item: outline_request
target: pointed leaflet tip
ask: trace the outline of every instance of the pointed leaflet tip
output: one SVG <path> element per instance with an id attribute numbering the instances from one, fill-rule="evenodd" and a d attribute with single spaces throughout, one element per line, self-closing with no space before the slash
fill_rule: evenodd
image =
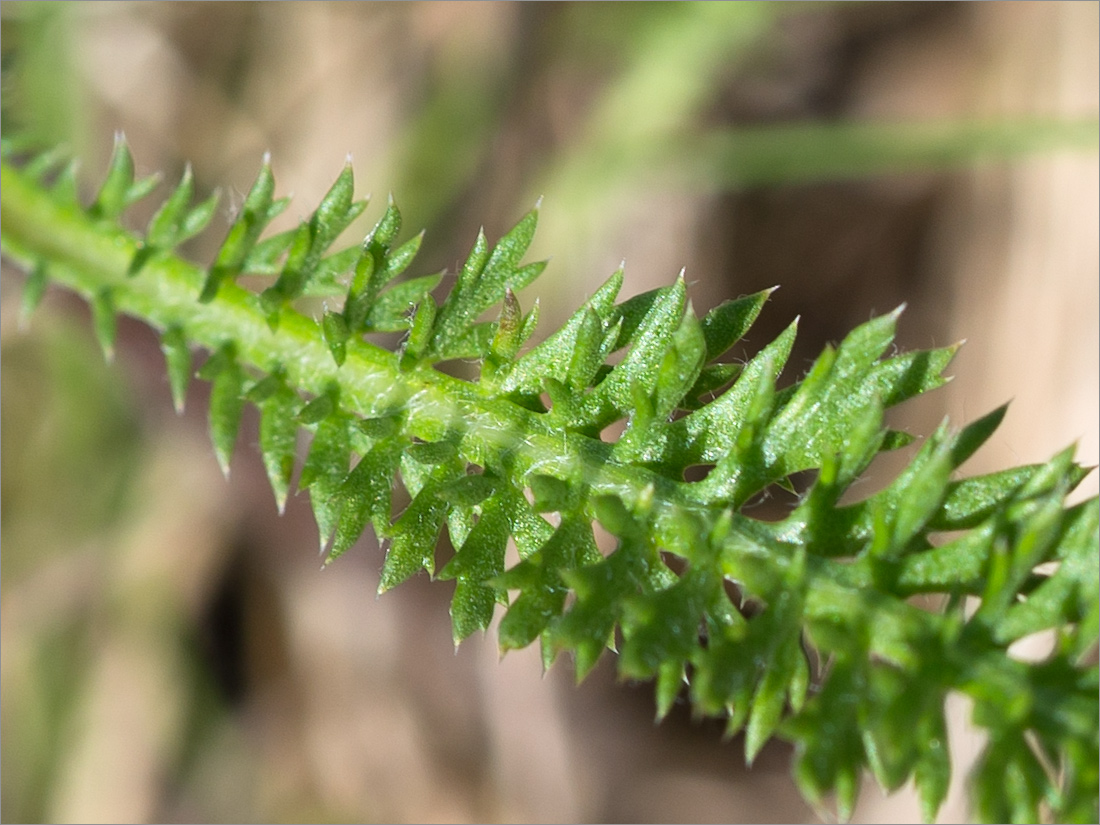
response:
<path id="1" fill-rule="evenodd" d="M 179 242 L 181 225 L 185 216 L 193 194 L 193 178 L 190 165 L 188 163 L 179 183 L 150 219 L 146 233 L 146 250 L 161 249 L 170 249 Z M 131 267 L 131 274 L 138 274 L 141 262 L 139 253 Z"/>
<path id="2" fill-rule="evenodd" d="M 96 336 L 107 362 L 112 362 L 114 354 L 114 344 L 117 331 L 116 313 L 111 287 L 106 287 L 98 292 L 92 300 L 93 324 Z"/>
<path id="3" fill-rule="evenodd" d="M 91 216 L 98 219 L 106 218 L 111 219 L 120 215 L 127 205 L 127 195 L 134 183 L 134 166 L 132 156 L 121 132 L 115 134 L 115 142 L 105 179 L 88 211 Z"/>
<path id="4" fill-rule="evenodd" d="M 245 379 L 244 372 L 236 360 L 235 347 L 231 344 L 226 344 L 211 355 L 199 370 L 199 377 L 212 382 L 208 418 L 209 431 L 219 465 L 224 475 L 229 478 L 229 468 L 240 425 L 244 401 L 242 392 Z"/>
<path id="5" fill-rule="evenodd" d="M 177 414 L 182 414 L 184 410 L 187 389 L 192 371 L 192 359 L 190 350 L 182 330 L 178 325 L 169 327 L 161 337 L 161 348 L 165 357 L 170 387 L 174 406 Z"/>
<path id="6" fill-rule="evenodd" d="M 264 163 L 235 217 L 208 273 L 199 298 L 201 303 L 209 303 L 214 299 L 222 282 L 236 278 L 264 228 L 287 203 L 287 199 L 273 200 L 275 182 L 270 166 L 270 153 L 265 153 Z"/>
<path id="7" fill-rule="evenodd" d="M 344 316 L 337 313 L 331 312 L 326 309 L 323 313 L 321 324 L 323 337 L 337 366 L 342 367 L 346 357 L 346 346 L 350 334 Z"/>
<path id="8" fill-rule="evenodd" d="M 248 397 L 261 411 L 259 439 L 264 466 L 280 516 L 284 511 L 295 462 L 298 425 L 296 417 L 300 399 L 284 382 L 282 369 L 277 367 L 268 377 L 261 380 L 249 390 Z"/>
<path id="9" fill-rule="evenodd" d="M 45 293 L 48 283 L 46 264 L 43 259 L 38 259 L 32 268 L 24 285 L 19 321 L 20 330 L 26 329 L 31 315 L 40 303 Z"/>

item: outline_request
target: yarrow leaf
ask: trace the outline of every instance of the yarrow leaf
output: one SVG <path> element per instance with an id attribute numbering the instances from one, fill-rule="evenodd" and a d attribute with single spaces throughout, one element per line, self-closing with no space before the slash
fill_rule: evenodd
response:
<path id="1" fill-rule="evenodd" d="M 879 491 L 856 498 L 853 487 L 878 455 L 915 439 L 884 424 L 887 409 L 941 386 L 956 346 L 906 353 L 891 351 L 900 310 L 867 322 L 821 354 L 806 375 L 780 382 L 796 336 L 796 323 L 747 357 L 721 361 L 741 348 L 771 289 L 724 303 L 698 318 L 683 279 L 617 303 L 625 276 L 618 270 L 558 329 L 533 345 L 539 304 L 524 313 L 518 294 L 546 265 L 524 262 L 538 220 L 533 209 L 493 246 L 483 231 L 447 292 L 442 274 L 408 275 L 423 235 L 399 242 L 403 219 L 392 198 L 364 242 L 334 251 L 333 245 L 367 205 L 354 199 L 352 169 L 346 165 L 316 210 L 296 228 L 264 238 L 265 227 L 283 210 L 268 157 L 209 267 L 190 265 L 175 250 L 209 223 L 216 199 L 193 204 L 195 184 L 189 167 L 139 235 L 122 224 L 127 207 L 150 193 L 155 179 L 135 180 L 133 158 L 120 137 L 104 183 L 87 207 L 80 204 L 72 165 L 56 152 L 31 157 L 6 140 L 0 187 L 3 255 L 25 269 L 24 315 L 35 309 L 49 282 L 76 292 L 91 304 L 95 334 L 109 354 L 119 313 L 141 318 L 160 332 L 173 403 L 182 410 L 196 349 L 210 352 L 197 375 L 210 383 L 209 428 L 217 462 L 228 473 L 245 404 L 260 409 L 259 447 L 279 511 L 291 492 L 300 429 L 312 433 L 296 487 L 308 492 L 327 563 L 352 550 L 368 524 L 384 547 L 379 592 L 422 572 L 455 583 L 450 612 L 455 643 L 488 627 L 500 606 L 499 644 L 504 651 L 540 641 L 544 666 L 569 655 L 579 680 L 611 649 L 624 679 L 654 679 L 658 717 L 683 698 L 699 713 L 723 717 L 731 734 L 742 730 L 749 762 L 776 735 L 794 744 L 794 780 L 814 805 L 831 794 L 840 818 L 849 817 L 865 772 L 890 791 L 914 779 L 926 820 L 934 818 L 947 793 L 951 766 L 943 704 L 951 692 L 967 696 L 989 741 L 971 778 L 977 814 L 986 820 L 1097 820 L 1100 507 L 1095 499 L 1067 505 L 1067 496 L 1086 474 L 1067 449 L 1048 462 L 967 478 L 958 470 L 1001 423 L 1003 406 L 957 432 L 946 422 L 908 456 L 907 466 Z M 791 484 L 800 472 L 811 478 L 781 517 L 763 521 L 745 504 Z M 1038 631 L 1051 633 L 1054 648 L 1041 661 L 1020 662 L 1010 648 Z M 445 360 L 477 359 L 474 378 L 457 379 L 436 368 Z M 294 302 L 305 295 L 325 296 L 325 308 L 307 316 Z M 276 279 L 259 293 L 236 283 L 244 273 Z M 404 334 L 391 352 L 367 339 L 376 331 Z M 437 573 L 436 545 L 445 530 L 454 552 Z M 940 609 L 917 606 L 916 594 L 937 595 Z"/>

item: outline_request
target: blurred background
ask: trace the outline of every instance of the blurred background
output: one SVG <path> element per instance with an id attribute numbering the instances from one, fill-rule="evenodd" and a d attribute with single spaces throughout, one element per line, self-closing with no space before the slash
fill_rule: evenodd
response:
<path id="1" fill-rule="evenodd" d="M 552 257 L 548 272 L 520 298 L 541 301 L 544 335 L 626 259 L 625 297 L 670 282 L 683 267 L 699 314 L 727 298 L 781 284 L 740 354 L 749 355 L 801 314 L 801 334 L 787 374 L 796 379 L 825 342 L 904 302 L 898 345 L 909 349 L 969 340 L 950 369 L 956 382 L 896 412 L 891 424 L 925 435 L 947 414 L 959 425 L 1011 399 L 1007 422 L 965 469 L 976 473 L 1044 459 L 1073 442 L 1084 465 L 1099 463 L 1098 3 L 342 3 L 3 3 L 3 129 L 70 146 L 94 192 L 117 130 L 125 131 L 140 170 L 174 181 L 191 161 L 201 194 L 220 187 L 223 203 L 214 227 L 184 251 L 206 263 L 269 149 L 280 193 L 295 195 L 284 226 L 309 213 L 352 154 L 359 192 L 375 199 L 346 242 L 365 235 L 392 191 L 405 216 L 405 238 L 427 227 L 418 273 L 457 268 L 483 224 L 492 240 L 543 197 L 533 258 Z M 4 267 L 0 308 L 2 356 L 2 635 L 0 649 L 3 821 L 682 821 L 818 821 L 788 780 L 789 751 L 775 742 L 746 770 L 741 739 L 723 743 L 720 724 L 693 720 L 682 706 L 658 727 L 649 686 L 617 683 L 609 656 L 579 688 L 564 660 L 543 677 L 536 649 L 499 657 L 492 634 L 452 647 L 447 609 L 451 586 L 420 578 L 376 599 L 382 556 L 372 536 L 321 573 L 308 503 L 292 498 L 280 519 L 258 457 L 256 416 L 248 412 L 228 483 L 220 476 L 206 432 L 206 386 L 192 385 L 185 414 L 175 416 L 155 334 L 122 321 L 115 363 L 104 365 L 81 302 L 54 290 L 28 324 L 18 323 L 21 274 Z M 908 788 L 887 798 L 867 781 L 855 821 L 917 821 L 920 809 Z M 961 701 L 951 707 L 959 773 L 981 745 Z M 967 819 L 965 793 L 955 782 L 942 821 Z M 152 207 L 138 205 L 132 226 L 144 226 Z M 1095 473 L 1073 498 L 1097 493 Z"/>

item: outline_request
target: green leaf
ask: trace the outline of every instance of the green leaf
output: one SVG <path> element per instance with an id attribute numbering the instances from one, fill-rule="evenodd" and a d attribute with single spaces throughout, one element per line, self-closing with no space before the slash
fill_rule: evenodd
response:
<path id="1" fill-rule="evenodd" d="M 191 168 L 188 164 L 178 185 L 151 218 L 145 239 L 133 259 L 128 274 L 132 276 L 138 274 L 148 260 L 158 251 L 169 250 L 203 231 L 214 215 L 218 200 L 216 193 L 194 208 L 189 209 L 194 190 L 194 186 Z"/>
<path id="2" fill-rule="evenodd" d="M 772 288 L 732 301 L 727 301 L 708 312 L 702 322 L 702 331 L 705 342 L 706 360 L 711 361 L 721 356 L 735 343 L 740 340 L 755 321 L 764 304 L 776 288 Z"/>
<path id="3" fill-rule="evenodd" d="M 574 512 L 579 509 L 580 501 L 580 495 L 575 486 L 557 478 L 540 474 L 534 474 L 527 479 L 532 493 L 534 509 L 538 512 Z"/>
<path id="4" fill-rule="evenodd" d="M 632 347 L 620 363 L 585 399 L 581 410 L 574 420 L 576 424 L 593 428 L 602 428 L 619 417 L 632 406 L 634 384 L 650 392 L 657 382 L 664 353 L 670 347 L 674 333 L 679 328 L 684 312 L 686 287 L 681 276 L 674 286 L 661 292 L 648 311 L 632 337 Z"/>
<path id="5" fill-rule="evenodd" d="M 345 165 L 338 177 L 324 197 L 311 219 L 311 223 L 315 229 L 316 245 L 322 249 L 327 248 L 365 208 L 365 202 L 357 204 L 353 203 L 354 187 L 354 178 L 350 160 Z"/>
<path id="6" fill-rule="evenodd" d="M 796 677 L 805 665 L 801 645 L 801 628 L 803 621 L 803 604 L 801 596 L 801 565 L 795 565 L 783 575 L 782 592 L 777 594 L 761 616 L 750 622 L 750 649 L 755 650 L 754 663 L 762 672 L 752 699 L 745 739 L 746 758 L 751 764 L 780 723 L 788 695 L 792 692 Z M 796 695 L 793 702 L 801 704 L 804 699 Z"/>
<path id="7" fill-rule="evenodd" d="M 386 255 L 384 261 L 384 267 L 380 269 L 377 278 L 381 285 L 387 284 L 406 270 L 419 252 L 424 236 L 423 231 L 396 249 Z"/>
<path id="8" fill-rule="evenodd" d="M 456 645 L 476 631 L 488 629 L 494 607 L 500 597 L 500 589 L 489 582 L 503 572 L 506 546 L 510 530 L 503 500 L 500 496 L 493 496 L 483 502 L 481 516 L 457 549 L 454 556 L 437 575 L 441 580 L 456 580 L 455 592 L 451 606 L 453 637 Z"/>
<path id="9" fill-rule="evenodd" d="M 1037 464 L 961 480 L 949 484 L 942 506 L 931 523 L 934 528 L 940 530 L 952 530 L 972 528 L 983 523 L 1018 490 L 1038 469 Z"/>
<path id="10" fill-rule="evenodd" d="M 341 281 L 345 275 L 353 270 L 360 255 L 360 247 L 356 245 L 323 256 L 316 266 L 301 295 L 312 297 L 333 297 L 346 294 L 347 285 Z"/>
<path id="11" fill-rule="evenodd" d="M 844 820 L 850 818 L 859 786 L 859 779 L 865 759 L 857 718 L 859 698 L 864 691 L 859 672 L 849 660 L 837 663 L 821 693 L 808 703 L 805 711 L 786 725 L 786 731 L 796 739 L 794 777 L 804 797 L 817 804 L 828 793 L 837 793 L 837 819 Z"/>
<path id="12" fill-rule="evenodd" d="M 341 502 L 341 510 L 328 560 L 330 562 L 350 548 L 360 537 L 368 521 L 372 521 L 378 529 L 382 529 L 389 524 L 393 480 L 404 445 L 399 439 L 390 439 L 381 442 L 364 455 L 342 484 L 337 495 Z"/>
<path id="13" fill-rule="evenodd" d="M 346 346 L 349 336 L 349 331 L 343 315 L 331 312 L 325 311 L 322 318 L 322 330 L 325 341 L 337 366 L 342 366 L 346 358 Z"/>
<path id="14" fill-rule="evenodd" d="M 216 212 L 219 201 L 218 193 L 214 193 L 188 212 L 180 223 L 174 240 L 177 245 L 198 235 L 206 229 Z"/>
<path id="15" fill-rule="evenodd" d="M 561 577 L 576 595 L 576 602 L 564 615 L 552 622 L 547 632 L 547 642 L 552 656 L 564 650 L 574 651 L 577 681 L 582 680 L 596 664 L 603 650 L 614 645 L 614 633 L 625 598 L 670 584 L 657 568 L 663 568 L 645 547 L 632 538 L 625 538 L 615 552 L 599 562 L 571 570 L 561 570 Z M 604 502 L 606 511 L 614 510 L 609 496 Z M 614 517 L 607 516 L 609 521 L 615 521 Z"/>
<path id="16" fill-rule="evenodd" d="M 1041 820 L 1040 807 L 1048 782 L 1043 768 L 1025 742 L 1021 733 L 1010 731 L 994 737 L 984 752 L 975 771 L 976 800 L 979 815 L 988 822 L 1035 822 Z"/>
<path id="17" fill-rule="evenodd" d="M 295 461 L 298 426 L 297 414 L 300 400 L 278 375 L 273 374 L 251 389 L 249 395 L 258 405 L 261 411 L 259 434 L 260 448 L 266 473 L 272 488 L 280 515 L 284 510 Z"/>
<path id="18" fill-rule="evenodd" d="M 402 217 L 391 197 L 384 215 L 364 241 L 359 250 L 344 306 L 345 319 L 350 329 L 359 330 L 363 328 L 383 282 L 380 271 L 384 270 L 390 246 L 400 230 Z"/>
<path id="19" fill-rule="evenodd" d="M 23 288 L 20 319 L 24 325 L 44 297 L 49 280 L 44 260 L 38 260 L 31 269 L 25 282 Z"/>
<path id="20" fill-rule="evenodd" d="M 68 205 L 79 209 L 80 203 L 77 175 L 78 164 L 75 158 L 65 166 L 50 189 L 51 194 L 59 204 Z"/>
<path id="21" fill-rule="evenodd" d="M 230 228 L 208 273 L 199 298 L 200 302 L 208 303 L 213 300 L 223 281 L 234 279 L 241 271 L 244 263 L 267 223 L 274 218 L 273 209 L 274 178 L 271 169 L 269 155 L 265 155 L 261 170 L 244 201 L 240 212 Z"/>
<path id="22" fill-rule="evenodd" d="M 192 372 L 192 357 L 190 348 L 182 328 L 177 325 L 167 328 L 161 338 L 161 349 L 164 354 L 174 406 L 178 414 L 182 414 L 185 405 L 186 395 Z"/>
<path id="23" fill-rule="evenodd" d="M 299 481 L 299 488 L 309 491 L 310 502 L 318 525 L 321 552 L 323 552 L 336 527 L 341 511 L 341 502 L 338 493 L 348 473 L 350 461 L 349 423 L 343 414 L 334 411 L 318 423 Z"/>
<path id="24" fill-rule="evenodd" d="M 299 424 L 308 425 L 318 424 L 333 414 L 337 406 L 337 400 L 339 393 L 339 386 L 330 386 L 328 390 L 304 405 L 298 414 Z"/>
<path id="25" fill-rule="evenodd" d="M 384 257 L 398 236 L 402 225 L 402 218 L 400 212 L 391 196 L 387 205 L 387 210 L 364 242 L 364 249 L 374 253 L 376 261 Z"/>
<path id="26" fill-rule="evenodd" d="M 456 460 L 458 455 L 456 446 L 448 441 L 437 441 L 439 442 L 416 443 L 410 446 L 406 452 L 409 458 L 420 463 L 434 465 L 446 463 L 450 464 Z"/>
<path id="27" fill-rule="evenodd" d="M 504 650 L 541 640 L 544 664 L 569 651 L 582 678 L 607 648 L 620 644 L 619 673 L 629 678 L 654 678 L 659 717 L 686 692 L 696 712 L 725 716 L 730 735 L 743 728 L 750 760 L 777 734 L 794 743 L 796 781 L 813 802 L 835 793 L 839 816 L 848 816 L 867 769 L 888 789 L 914 778 L 926 817 L 935 816 L 951 777 L 942 706 L 947 694 L 965 695 L 991 745 L 979 761 L 975 798 L 984 816 L 1095 822 L 1098 754 L 1095 649 L 1100 632 L 1100 505 L 1095 498 L 1067 507 L 1066 496 L 1086 474 L 1065 450 L 1048 463 L 971 478 L 954 475 L 1004 417 L 1002 407 L 953 435 L 941 426 L 878 493 L 866 495 L 859 478 L 877 455 L 914 439 L 884 425 L 885 409 L 941 385 L 955 347 L 899 354 L 891 350 L 898 313 L 873 320 L 823 352 L 806 376 L 776 388 L 794 339 L 793 325 L 746 364 L 705 364 L 741 341 L 768 294 L 758 292 L 696 318 L 682 281 L 614 304 L 623 280 L 618 272 L 543 343 L 520 355 L 537 322 L 536 309 L 524 316 L 514 292 L 540 272 L 543 264 L 522 264 L 537 218 L 528 214 L 492 251 L 482 234 L 448 297 L 436 304 L 437 275 L 401 279 L 421 246 L 421 236 L 397 246 L 401 216 L 392 202 L 364 245 L 327 251 L 364 205 L 352 201 L 351 169 L 345 169 L 316 211 L 297 228 L 261 241 L 262 230 L 282 208 L 266 165 L 208 271 L 183 262 L 172 249 L 209 220 L 215 200 L 190 208 L 193 184 L 188 171 L 140 236 L 116 219 L 151 183 L 133 179 L 133 162 L 120 140 L 106 182 L 90 207 L 81 206 L 70 167 L 48 186 L 59 157 L 38 157 L 23 173 L 11 165 L 14 142 L 4 139 L 1 194 L 4 258 L 31 270 L 24 301 L 31 308 L 50 279 L 89 298 L 98 339 L 110 345 L 118 312 L 145 320 L 160 330 L 176 406 L 185 398 L 193 348 L 213 352 L 198 374 L 213 383 L 209 426 L 220 465 L 229 468 L 244 400 L 261 408 L 259 446 L 280 509 L 290 489 L 299 425 L 315 431 L 301 474 L 331 560 L 353 545 L 369 521 L 388 548 L 380 590 L 435 566 L 435 544 L 445 524 L 455 553 L 440 575 L 456 581 L 451 611 L 455 641 L 489 625 L 496 604 L 508 605 L 499 630 Z M 310 318 L 288 304 L 299 295 L 334 295 L 347 283 L 343 311 Z M 246 270 L 279 279 L 262 295 L 218 286 Z M 1048 630 L 1053 646 L 1040 662 L 1016 657 L 1016 641 Z M 480 358 L 480 381 L 442 373 L 439 360 Z M 408 331 L 396 353 L 361 335 L 369 331 Z M 619 541 L 606 559 L 595 546 L 594 520 Z M 397 469 L 411 503 L 390 523 Z M 629 428 L 612 444 L 605 426 L 625 417 Z M 503 570 L 510 541 L 520 561 Z"/>
<path id="28" fill-rule="evenodd" d="M 479 233 L 478 239 L 449 296 L 440 307 L 434 325 L 430 351 L 433 358 L 442 359 L 456 357 L 455 346 L 463 339 L 472 323 L 488 308 L 503 299 L 507 288 L 517 291 L 535 279 L 546 265 L 541 263 L 519 267 L 519 262 L 530 245 L 537 222 L 537 210 L 532 210 L 498 242 L 491 254 L 483 232 Z"/>
<path id="29" fill-rule="evenodd" d="M 873 701 L 868 702 L 870 708 L 864 721 L 863 740 L 870 767 L 881 787 L 888 792 L 896 790 L 904 783 L 912 771 L 918 752 L 925 745 L 916 738 L 925 712 L 920 689 L 912 689 L 912 677 L 888 666 L 871 669 L 869 688 L 873 695 Z M 928 699 L 942 707 L 943 697 L 934 693 Z"/>
<path id="30" fill-rule="evenodd" d="M 279 261 L 286 253 L 298 234 L 298 228 L 281 232 L 266 238 L 256 243 L 248 253 L 241 266 L 241 271 L 257 275 L 271 276 L 278 275 L 282 268 Z"/>
<path id="31" fill-rule="evenodd" d="M 690 308 L 673 337 L 672 346 L 663 357 L 657 377 L 655 392 L 655 413 L 658 419 L 665 420 L 681 405 L 681 401 L 698 378 L 706 357 L 703 330 Z"/>
<path id="32" fill-rule="evenodd" d="M 224 475 L 228 478 L 231 460 L 238 434 L 244 402 L 243 395 L 245 375 L 236 358 L 236 346 L 228 342 L 214 353 L 199 370 L 198 377 L 212 382 L 209 413 L 209 426 L 211 438 L 219 464 Z"/>
<path id="33" fill-rule="evenodd" d="M 655 692 L 657 705 L 657 712 L 656 717 L 658 721 L 662 720 L 668 713 L 685 686 L 688 682 L 687 674 L 684 666 L 673 661 L 666 661 L 661 664 L 657 678 L 657 684 Z"/>
<path id="34" fill-rule="evenodd" d="M 463 476 L 442 486 L 438 494 L 451 504 L 463 507 L 469 507 L 480 503 L 493 494 L 496 489 L 498 482 L 483 475 L 474 474 Z"/>
<path id="35" fill-rule="evenodd" d="M 416 309 L 401 359 L 402 366 L 407 369 L 415 365 L 425 354 L 430 342 L 431 332 L 436 316 L 436 303 L 430 294 L 425 296 Z"/>
<path id="36" fill-rule="evenodd" d="M 621 331 L 614 347 L 615 351 L 624 348 L 633 342 L 642 322 L 651 312 L 655 304 L 666 299 L 671 287 L 661 287 L 633 296 L 615 307 L 615 318 L 621 321 Z"/>
<path id="37" fill-rule="evenodd" d="M 180 182 L 150 220 L 146 234 L 146 245 L 161 249 L 170 249 L 177 243 L 180 230 L 180 225 L 192 200 L 194 187 L 191 166 L 187 164 Z"/>
<path id="38" fill-rule="evenodd" d="M 93 326 L 97 340 L 107 361 L 113 360 L 115 339 L 117 332 L 117 313 L 113 291 L 110 287 L 104 287 L 97 292 L 92 300 Z"/>
<path id="39" fill-rule="evenodd" d="M 591 385 L 598 371 L 604 364 L 618 337 L 619 328 L 617 324 L 605 331 L 602 321 L 595 311 L 586 308 L 582 321 L 579 326 L 565 379 L 566 386 L 572 391 L 572 395 L 580 395 Z"/>
<path id="40" fill-rule="evenodd" d="M 681 668 L 698 644 L 701 624 L 711 582 L 704 575 L 688 573 L 669 588 L 655 593 L 634 595 L 623 602 L 622 625 L 624 641 L 620 655 L 620 671 L 629 678 L 644 679 L 655 677 L 666 663 L 674 663 Z"/>
<path id="41" fill-rule="evenodd" d="M 788 357 L 795 338 L 796 328 L 794 323 L 750 361 L 733 387 L 713 402 L 673 423 L 669 429 L 665 457 L 650 448 L 638 456 L 638 460 L 656 460 L 663 457 L 679 466 L 716 462 L 730 453 L 741 439 L 741 435 L 749 421 L 748 413 L 765 386 L 773 386 Z"/>
<path id="42" fill-rule="evenodd" d="M 579 517 L 571 516 L 564 519 L 552 536 L 534 553 L 506 572 L 491 581 L 495 586 L 502 589 L 519 589 L 520 593 L 510 606 L 499 627 L 499 643 L 502 650 L 519 649 L 526 646 L 544 633 L 550 622 L 562 614 L 568 589 L 561 577 L 561 572 L 597 562 L 602 558 L 595 544 L 590 523 Z M 547 646 L 544 650 L 544 659 L 551 650 Z"/>
<path id="43" fill-rule="evenodd" d="M 437 274 L 403 281 L 383 291 L 371 304 L 364 323 L 364 328 L 371 331 L 386 332 L 402 331 L 410 328 L 409 309 L 414 305 L 430 298 L 429 294 L 441 281 L 443 275 Z"/>
<path id="44" fill-rule="evenodd" d="M 363 419 L 356 422 L 356 426 L 361 433 L 373 442 L 389 438 L 399 430 L 402 422 L 400 415 L 389 415 L 387 416 Z"/>
<path id="45" fill-rule="evenodd" d="M 494 335 L 482 365 L 481 383 L 487 387 L 495 388 L 499 382 L 497 377 L 510 369 L 520 348 L 526 340 L 525 331 L 528 335 L 533 329 L 533 325 L 525 324 L 521 307 L 512 289 L 508 286 L 503 300 Z"/>
<path id="46" fill-rule="evenodd" d="M 434 573 L 435 547 L 450 505 L 437 494 L 439 486 L 449 477 L 448 467 L 436 470 L 389 530 L 392 543 L 386 555 L 379 586 L 379 594 L 389 590 L 422 570 L 426 570 L 430 574 Z"/>
<path id="47" fill-rule="evenodd" d="M 135 182 L 133 157 L 122 133 L 117 133 L 107 176 L 88 212 L 93 219 L 104 220 L 115 219 L 132 204 L 149 194 L 160 180 L 156 175 Z"/>
<path id="48" fill-rule="evenodd" d="M 793 675 L 793 660 L 785 657 L 772 662 L 765 671 L 754 696 L 746 730 L 745 743 L 746 762 L 751 765 L 780 722 L 786 699 L 787 688 Z"/>
<path id="49" fill-rule="evenodd" d="M 610 533 L 621 538 L 629 537 L 636 538 L 642 533 L 637 519 L 620 497 L 615 495 L 601 495 L 592 501 L 592 511 L 596 518 Z"/>
<path id="50" fill-rule="evenodd" d="M 763 446 L 764 454 L 781 475 L 810 467 L 826 452 L 835 452 L 841 448 L 853 417 L 858 417 L 860 410 L 878 398 L 887 406 L 942 384 L 941 370 L 954 354 L 954 348 L 921 353 L 922 357 L 900 356 L 878 364 L 876 360 L 891 342 L 899 310 L 866 323 L 851 333 L 832 356 L 821 358 L 786 403 L 770 427 Z"/>
<path id="51" fill-rule="evenodd" d="M 277 327 L 277 321 L 280 310 L 290 301 L 298 297 L 303 293 L 313 266 L 315 266 L 320 255 L 319 251 L 315 251 L 315 242 L 317 238 L 317 231 L 312 221 L 308 222 L 302 221 L 295 232 L 287 252 L 286 259 L 275 284 L 261 293 L 261 302 L 268 315 L 268 320 L 273 329 Z"/>
<path id="52" fill-rule="evenodd" d="M 951 777 L 951 763 L 949 755 L 946 724 L 943 718 L 942 708 L 922 717 L 920 729 L 916 732 L 921 744 L 914 769 L 914 777 L 920 798 L 922 819 L 927 822 L 933 822 L 947 796 Z"/>
<path id="53" fill-rule="evenodd" d="M 826 349 L 770 424 L 762 445 L 763 456 L 778 477 L 812 466 L 823 453 L 835 453 L 842 448 L 851 417 L 859 414 L 860 408 L 877 396 L 889 403 L 878 388 L 867 387 L 866 379 L 876 361 L 892 341 L 898 312 L 875 319 L 853 330 L 835 351 Z"/>
<path id="54" fill-rule="evenodd" d="M 354 181 L 350 163 L 345 167 L 308 221 L 301 223 L 289 247 L 285 264 L 275 284 L 262 293 L 261 299 L 268 313 L 269 324 L 275 325 L 279 316 L 279 307 L 303 295 L 317 272 L 323 254 L 336 239 L 365 208 L 366 202 L 353 202 Z"/>
<path id="55" fill-rule="evenodd" d="M 699 409 L 714 400 L 720 389 L 734 380 L 742 372 L 742 366 L 738 364 L 716 364 L 703 366 L 695 382 L 680 402 L 680 406 L 687 411 L 694 411 Z"/>
<path id="56" fill-rule="evenodd" d="M 891 486 L 889 494 L 877 498 L 880 529 L 873 530 L 874 539 L 869 552 L 880 557 L 899 555 L 921 530 L 939 507 L 946 490 L 950 474 L 953 468 L 952 453 L 954 439 L 949 438 L 945 424 L 927 441 L 913 461 Z"/>
<path id="57" fill-rule="evenodd" d="M 623 276 L 621 268 L 609 278 L 562 327 L 520 358 L 508 373 L 501 386 L 502 392 L 539 393 L 548 377 L 564 383 L 567 379 L 582 327 L 589 313 L 594 313 L 602 320 L 610 319 L 614 306 L 614 300 L 622 286 Z"/>
<path id="58" fill-rule="evenodd" d="M 107 219 L 117 217 L 125 209 L 125 195 L 134 181 L 134 168 L 133 159 L 124 137 L 121 133 L 116 133 L 114 147 L 107 175 L 89 211 L 93 217 Z"/>

